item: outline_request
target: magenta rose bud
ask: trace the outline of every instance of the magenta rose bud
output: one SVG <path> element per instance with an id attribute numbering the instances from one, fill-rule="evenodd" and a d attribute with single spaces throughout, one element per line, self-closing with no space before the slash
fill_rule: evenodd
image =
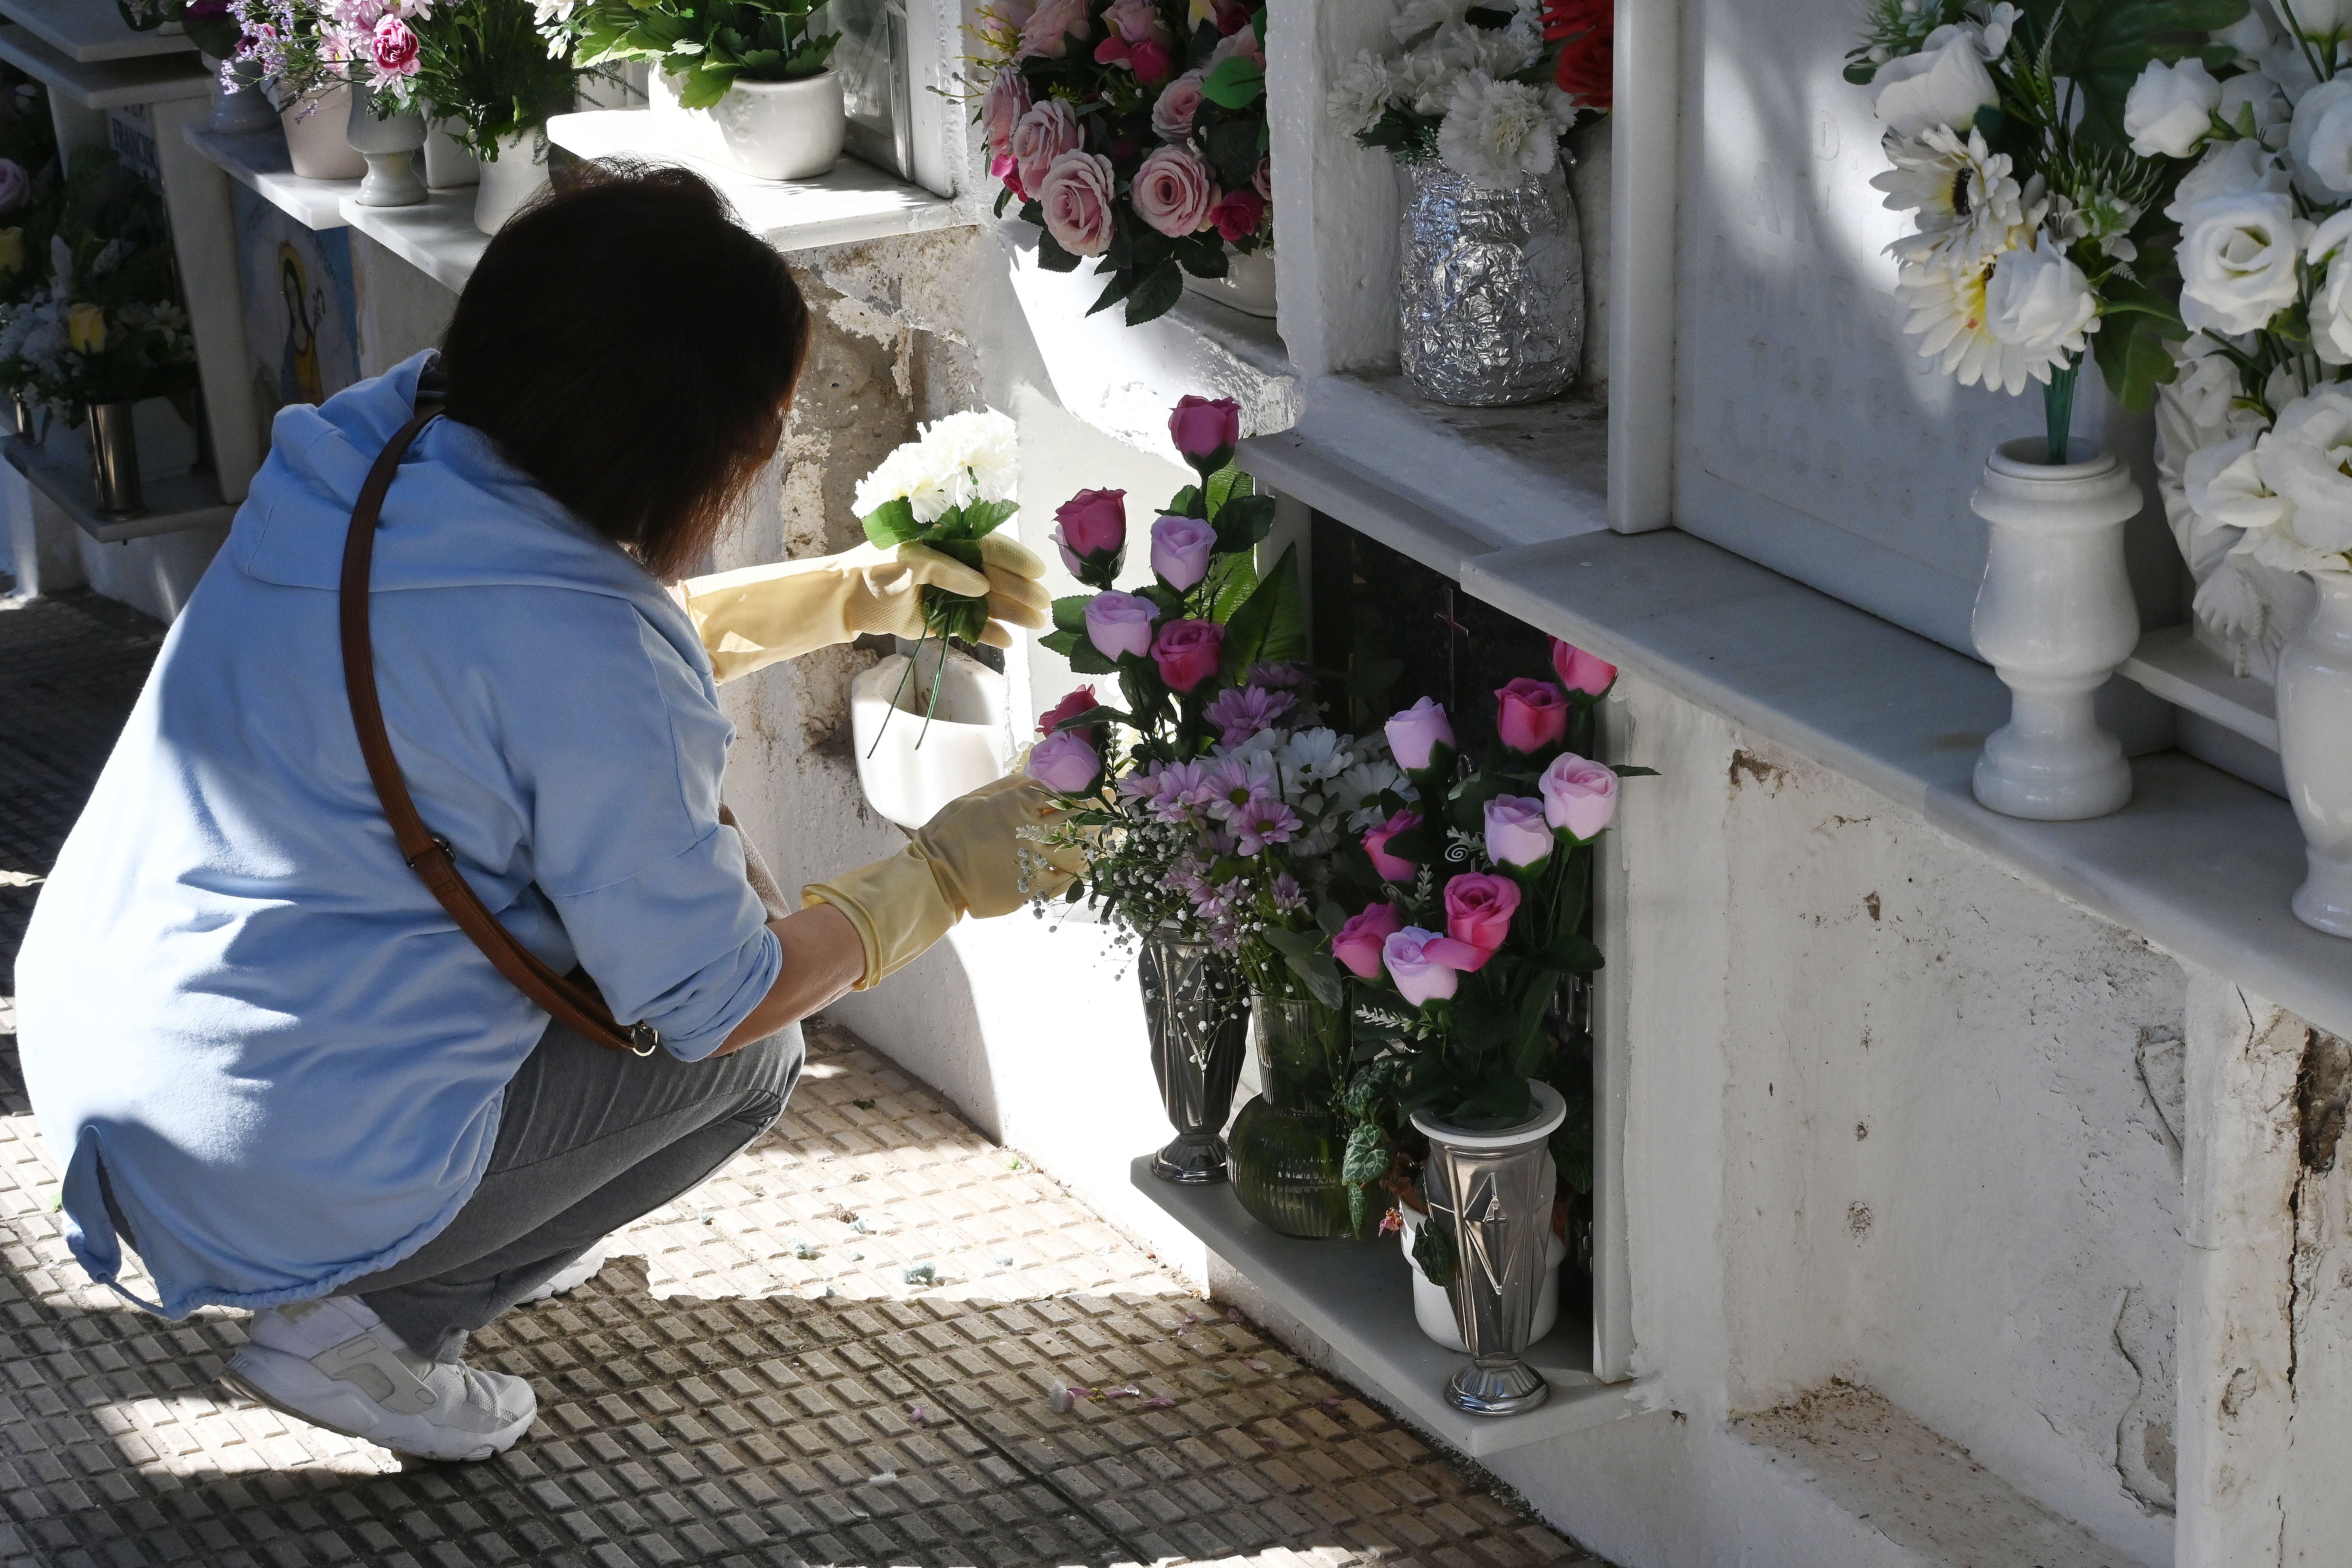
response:
<path id="1" fill-rule="evenodd" d="M 1486 873 L 1463 873 L 1449 879 L 1443 896 L 1447 918 L 1445 937 L 1428 945 L 1429 953 L 1460 972 L 1479 971 L 1505 941 L 1521 900 L 1520 888 L 1509 879 Z"/>
<path id="2" fill-rule="evenodd" d="M 1426 697 L 1388 720 L 1385 729 L 1396 763 L 1409 773 L 1429 767 L 1434 749 L 1438 744 L 1454 745 L 1454 736 L 1443 706 Z"/>
<path id="3" fill-rule="evenodd" d="M 1098 586 L 1107 586 L 1118 569 L 1128 534 L 1123 489 L 1087 489 L 1077 492 L 1055 511 L 1056 524 L 1051 536 L 1070 573 Z"/>
<path id="4" fill-rule="evenodd" d="M 1620 784 L 1619 775 L 1603 764 L 1569 753 L 1553 760 L 1539 780 L 1547 823 L 1581 840 L 1591 840 L 1610 825 L 1616 808 Z"/>
<path id="5" fill-rule="evenodd" d="M 1146 85 L 1155 85 L 1168 79 L 1174 72 L 1174 58 L 1170 49 L 1154 38 L 1133 45 L 1128 60 L 1139 81 Z"/>
<path id="6" fill-rule="evenodd" d="M 1333 941 L 1333 956 L 1360 980 L 1377 980 L 1382 968 L 1382 947 L 1387 937 L 1402 930 L 1404 922 L 1402 909 L 1392 901 L 1370 905 L 1345 922 Z"/>
<path id="7" fill-rule="evenodd" d="M 1040 716 L 1037 730 L 1041 736 L 1054 734 L 1063 723 L 1100 705 L 1094 687 L 1090 684 L 1079 687 Z"/>
<path id="8" fill-rule="evenodd" d="M 1566 695 L 1555 685 L 1529 678 L 1517 678 L 1496 691 L 1498 736 L 1507 747 L 1524 753 L 1535 753 L 1559 742 L 1565 733 L 1568 712 Z"/>
<path id="9" fill-rule="evenodd" d="M 1546 802 L 1536 798 L 1502 795 L 1488 801 L 1485 808 L 1486 847 L 1489 859 L 1496 864 L 1525 868 L 1541 863 L 1556 846 L 1547 817 Z"/>
<path id="10" fill-rule="evenodd" d="M 1553 638 L 1550 645 L 1552 664 L 1560 684 L 1570 691 L 1596 699 L 1605 694 L 1618 674 L 1617 667 L 1560 639 Z"/>
<path id="11" fill-rule="evenodd" d="M 1164 682 L 1175 692 L 1188 693 L 1215 674 L 1221 663 L 1225 627 L 1205 620 L 1179 618 L 1162 625 L 1150 650 Z"/>
<path id="12" fill-rule="evenodd" d="M 1164 514 L 1152 524 L 1150 561 L 1154 573 L 1171 587 L 1181 593 L 1191 590 L 1205 576 L 1216 538 L 1214 527 L 1202 520 Z"/>
<path id="13" fill-rule="evenodd" d="M 1239 405 L 1231 399 L 1210 400 L 1188 395 L 1181 398 L 1170 419 L 1170 431 L 1176 448 L 1194 468 L 1207 474 L 1224 467 L 1240 437 Z"/>
<path id="14" fill-rule="evenodd" d="M 1406 927 L 1388 936 L 1383 942 L 1382 957 L 1392 983 L 1407 1003 L 1418 1006 L 1431 1000 L 1452 998 L 1458 985 L 1457 973 L 1428 952 L 1429 944 L 1444 941 L 1437 933 L 1413 927 Z"/>
<path id="15" fill-rule="evenodd" d="M 1423 820 L 1418 813 L 1402 809 L 1391 816 L 1386 822 L 1364 834 L 1362 843 L 1382 881 L 1410 884 L 1414 879 L 1417 868 L 1414 862 L 1389 854 L 1386 846 L 1397 836 L 1419 826 Z"/>
<path id="16" fill-rule="evenodd" d="M 1153 621 L 1160 611 L 1149 600 L 1124 592 L 1111 591 L 1097 595 L 1087 606 L 1085 613 L 1087 637 L 1102 655 L 1114 660 L 1127 655 L 1147 655 L 1152 650 Z"/>
<path id="17" fill-rule="evenodd" d="M 1104 765 L 1098 752 L 1079 731 L 1065 731 L 1047 736 L 1032 750 L 1027 765 L 1028 775 L 1054 792 L 1068 795 L 1087 795 L 1098 786 Z"/>

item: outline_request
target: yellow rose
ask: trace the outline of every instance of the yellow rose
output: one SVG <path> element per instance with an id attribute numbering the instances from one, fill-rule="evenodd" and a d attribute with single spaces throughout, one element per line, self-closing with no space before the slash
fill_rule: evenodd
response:
<path id="1" fill-rule="evenodd" d="M 0 228 L 0 275 L 13 275 L 22 269 L 25 260 L 24 233 L 21 227 Z"/>
<path id="2" fill-rule="evenodd" d="M 89 303 L 77 303 L 69 306 L 68 330 L 69 345 L 76 352 L 94 353 L 103 351 L 107 339 L 106 317 L 101 307 Z"/>

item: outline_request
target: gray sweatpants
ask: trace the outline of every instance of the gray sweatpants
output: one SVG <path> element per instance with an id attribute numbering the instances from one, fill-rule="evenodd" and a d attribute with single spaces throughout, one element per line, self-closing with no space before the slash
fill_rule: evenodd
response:
<path id="1" fill-rule="evenodd" d="M 777 1120 L 801 1071 L 804 1047 L 797 1024 L 727 1057 L 686 1064 L 659 1050 L 646 1058 L 598 1047 L 562 1024 L 551 1024 L 507 1089 L 492 1158 L 478 1189 L 446 1228 L 407 1260 L 345 1285 L 336 1294 L 360 1297 L 415 1351 L 446 1359 L 457 1355 L 467 1331 L 484 1326 L 579 1258 L 597 1240 L 671 1201 L 709 1176 Z"/>

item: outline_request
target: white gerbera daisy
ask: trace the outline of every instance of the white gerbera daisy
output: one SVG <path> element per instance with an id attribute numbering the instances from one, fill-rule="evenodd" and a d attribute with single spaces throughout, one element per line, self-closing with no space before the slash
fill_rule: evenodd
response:
<path id="1" fill-rule="evenodd" d="M 1340 775 L 1354 761 L 1335 731 L 1328 728 L 1316 728 L 1294 733 L 1283 746 L 1282 759 L 1286 777 L 1307 784 L 1319 784 Z"/>
<path id="2" fill-rule="evenodd" d="M 1990 329 L 1986 295 L 1993 265 L 1982 262 L 1962 268 L 1906 263 L 1898 276 L 1898 294 L 1911 312 L 1904 330 L 1920 338 L 1919 354 L 1937 361 L 1939 372 L 1954 375 L 1962 386 L 1981 384 L 1992 391 L 2021 392 L 2032 382 L 2048 380 L 2050 363 L 2047 353 L 2001 342 Z"/>
<path id="3" fill-rule="evenodd" d="M 1991 153 L 1980 132 L 1971 129 L 1965 140 L 1947 128 L 1932 127 L 1916 139 L 1888 134 L 1884 146 L 1894 167 L 1872 178 L 1871 184 L 1885 193 L 1886 209 L 1916 211 L 1919 232 L 1894 241 L 1886 249 L 1903 262 L 1966 267 L 2030 241 L 2031 230 L 2041 222 L 2043 205 L 2038 177 L 2024 187 L 2014 178 L 2009 155 Z"/>
<path id="4" fill-rule="evenodd" d="M 1357 832 L 1367 831 L 1383 822 L 1388 815 L 1378 800 L 1384 790 L 1401 792 L 1405 781 L 1392 762 L 1383 758 L 1360 762 L 1341 773 L 1329 790 L 1336 805 L 1347 810 L 1347 827 Z"/>

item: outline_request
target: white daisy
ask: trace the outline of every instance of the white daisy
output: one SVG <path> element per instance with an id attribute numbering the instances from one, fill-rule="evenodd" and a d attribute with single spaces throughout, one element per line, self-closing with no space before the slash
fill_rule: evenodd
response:
<path id="1" fill-rule="evenodd" d="M 2042 216 L 2040 181 L 2022 187 L 2013 174 L 2010 156 L 1991 153 L 1979 132 L 1971 129 L 1965 140 L 1944 127 L 1932 127 L 1916 139 L 1888 134 L 1884 144 L 1893 167 L 1870 180 L 1873 186 L 1886 194 L 1883 205 L 1893 211 L 1915 210 L 1919 232 L 1895 241 L 1886 248 L 1902 261 L 1963 267 L 2030 241 L 2030 233 Z"/>
<path id="2" fill-rule="evenodd" d="M 2045 354 L 2001 342 L 1989 329 L 1985 292 L 1993 268 L 1988 262 L 1962 268 L 1907 263 L 1900 269 L 1897 292 L 1911 312 L 1904 330 L 1920 338 L 1919 354 L 1937 361 L 1939 372 L 1955 376 L 1962 386 L 1981 383 L 1990 390 L 2017 393 L 2034 381 L 2047 382 L 2050 367 Z"/>

